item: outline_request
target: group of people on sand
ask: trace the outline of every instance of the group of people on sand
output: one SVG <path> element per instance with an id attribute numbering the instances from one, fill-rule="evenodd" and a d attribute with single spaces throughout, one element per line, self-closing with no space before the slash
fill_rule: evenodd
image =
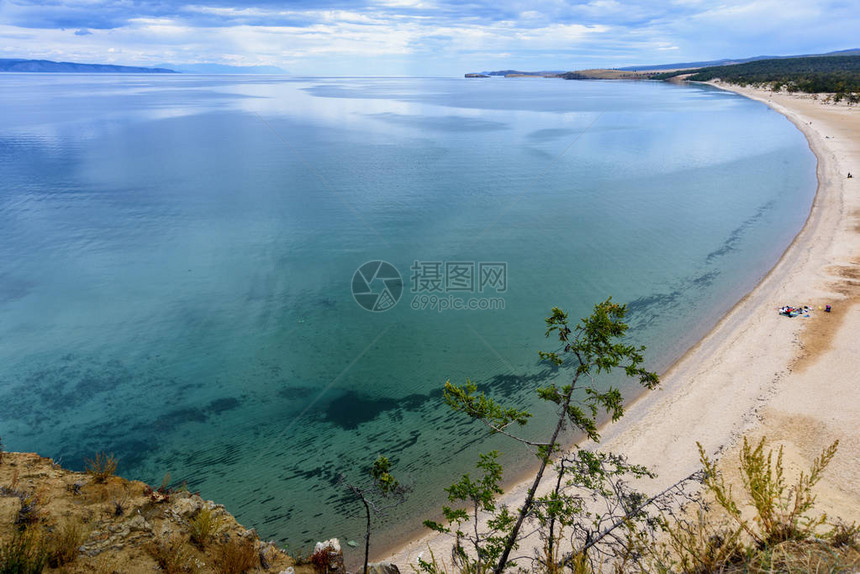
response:
<path id="1" fill-rule="evenodd" d="M 778 309 L 780 314 L 790 317 L 795 317 L 801 315 L 808 317 L 812 308 L 806 305 L 801 306 L 784 306 Z M 828 313 L 831 313 L 831 305 L 827 304 L 823 310 Z M 820 305 L 818 309 L 821 309 Z"/>
<path id="2" fill-rule="evenodd" d="M 794 317 L 803 314 L 808 314 L 810 308 L 807 306 L 784 306 L 779 309 L 779 313 L 782 315 L 785 315 L 789 317 Z"/>

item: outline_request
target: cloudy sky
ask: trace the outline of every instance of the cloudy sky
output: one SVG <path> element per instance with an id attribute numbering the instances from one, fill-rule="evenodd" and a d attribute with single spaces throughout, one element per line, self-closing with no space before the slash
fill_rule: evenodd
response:
<path id="1" fill-rule="evenodd" d="M 860 8 L 856 0 L 280 0 L 202 0 L 186 3 L 169 0 L 0 0 L 0 58 L 32 58 L 132 65 L 182 64 L 207 62 L 234 65 L 273 65 L 297 75 L 430 75 L 459 76 L 466 72 L 497 69 L 564 70 L 768 55 L 815 53 L 860 47 Z"/>

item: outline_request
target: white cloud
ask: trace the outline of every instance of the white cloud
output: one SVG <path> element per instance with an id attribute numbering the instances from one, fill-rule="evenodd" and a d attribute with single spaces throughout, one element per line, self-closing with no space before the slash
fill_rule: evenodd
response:
<path id="1" fill-rule="evenodd" d="M 283 66 L 297 73 L 429 73 L 456 74 L 500 65 L 507 58 L 512 68 L 559 69 L 569 64 L 583 67 L 651 64 L 685 60 L 822 51 L 854 47 L 860 16 L 849 2 L 806 0 L 723 0 L 720 4 L 698 0 L 593 0 L 584 3 L 565 0 L 479 0 L 469 5 L 442 0 L 374 0 L 366 8 L 324 9 L 318 4 L 309 9 L 274 7 L 267 5 L 210 6 L 204 2 L 176 7 L 163 13 L 111 14 L 108 22 L 120 21 L 122 25 L 53 27 L 40 24 L 48 12 L 33 4 L 0 2 L 0 51 L 22 57 L 48 57 L 62 53 L 69 59 L 96 62 L 108 52 L 132 65 L 204 62 Z M 61 6 L 72 15 L 84 9 L 97 12 L 105 3 L 99 0 L 81 0 Z M 119 0 L 110 7 L 129 10 L 138 5 Z M 32 16 L 26 27 L 18 21 Z"/>

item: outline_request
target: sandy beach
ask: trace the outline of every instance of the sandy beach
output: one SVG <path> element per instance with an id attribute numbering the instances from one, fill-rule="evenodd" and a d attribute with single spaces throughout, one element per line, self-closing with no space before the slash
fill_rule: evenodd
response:
<path id="1" fill-rule="evenodd" d="M 766 435 L 771 443 L 784 445 L 787 470 L 791 473 L 808 466 L 823 448 L 839 438 L 840 448 L 818 489 L 818 508 L 849 522 L 860 519 L 860 405 L 856 392 L 860 381 L 860 168 L 860 108 L 823 102 L 808 95 L 774 94 L 768 91 L 715 84 L 720 87 L 763 102 L 792 121 L 805 135 L 818 160 L 818 189 L 807 223 L 775 267 L 721 322 L 662 377 L 663 385 L 631 405 L 622 421 L 604 428 L 601 449 L 626 454 L 632 462 L 647 465 L 660 476 L 647 487 L 653 493 L 698 469 L 697 440 L 711 455 L 720 457 L 727 474 L 735 467 L 742 436 L 757 439 Z M 429 546 L 438 556 L 448 556 L 451 539 L 429 534 L 384 557 L 406 571 Z M 776 311 L 782 305 L 810 305 L 810 317 L 787 318 Z M 503 501 L 513 506 L 522 502 L 528 483 L 520 483 L 506 492 Z M 831 304 L 831 314 L 818 309 Z"/>

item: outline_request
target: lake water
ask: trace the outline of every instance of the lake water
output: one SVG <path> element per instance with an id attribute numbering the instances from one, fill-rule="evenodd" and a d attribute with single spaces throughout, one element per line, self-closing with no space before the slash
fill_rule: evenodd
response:
<path id="1" fill-rule="evenodd" d="M 390 456 L 396 473 L 415 486 L 409 503 L 387 516 L 382 544 L 418 531 L 444 498 L 443 489 L 490 447 L 502 449 L 511 476 L 534 461 L 518 444 L 486 437 L 482 427 L 448 412 L 441 400 L 441 385 L 470 378 L 496 397 L 540 410 L 529 432 L 539 435 L 553 412 L 535 403 L 533 388 L 548 376 L 535 351 L 554 349 L 543 337 L 543 318 L 557 305 L 578 318 L 607 296 L 630 304 L 631 335 L 648 348 L 649 367 L 663 370 L 701 336 L 768 271 L 804 223 L 815 189 L 815 161 L 802 136 L 786 119 L 759 103 L 710 88 L 639 82 L 490 79 L 24 75 L 0 76 L 0 434 L 7 449 L 36 451 L 77 469 L 98 450 L 118 454 L 121 474 L 158 484 L 165 474 L 220 502 L 261 536 L 297 548 L 331 536 L 360 540 L 362 507 L 347 495 L 338 478 L 360 484 L 377 453 Z"/>

